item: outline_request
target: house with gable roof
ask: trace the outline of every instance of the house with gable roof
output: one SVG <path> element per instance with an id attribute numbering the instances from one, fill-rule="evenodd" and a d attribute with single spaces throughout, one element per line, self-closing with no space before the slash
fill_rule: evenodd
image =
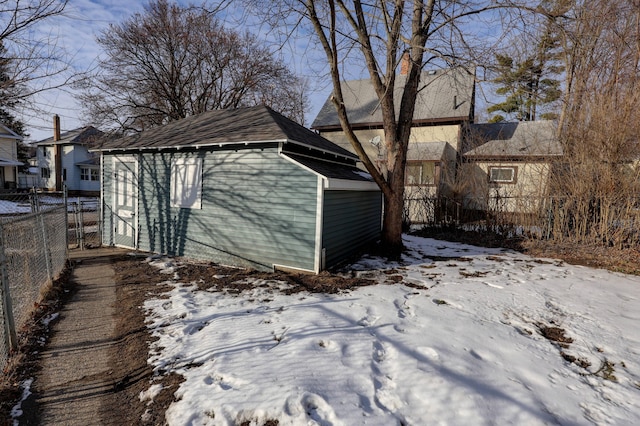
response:
<path id="1" fill-rule="evenodd" d="M 556 135 L 556 127 L 554 121 L 533 121 L 531 122 L 509 122 L 474 124 L 469 127 L 465 139 L 465 150 L 460 173 L 464 176 L 469 184 L 464 195 L 463 206 L 470 210 L 495 211 L 510 213 L 537 213 L 543 205 L 548 194 L 549 182 L 553 169 L 553 164 L 563 156 L 563 148 Z"/>
<path id="2" fill-rule="evenodd" d="M 355 155 L 265 106 L 240 109 L 210 111 L 120 139 L 105 140 L 96 150 L 101 156 L 103 244 L 269 270 L 284 269 L 317 273 L 347 259 L 363 246 L 379 238 L 381 229 L 382 194 L 370 176 L 356 166 L 358 160 Z"/>
<path id="3" fill-rule="evenodd" d="M 14 190 L 17 188 L 18 174 L 18 167 L 25 165 L 18 160 L 18 143 L 23 140 L 23 137 L 17 134 L 0 122 L 0 190 Z"/>
<path id="4" fill-rule="evenodd" d="M 54 191 L 61 191 L 65 185 L 70 195 L 77 195 L 96 196 L 100 194 L 99 164 L 99 157 L 88 150 L 97 146 L 104 133 L 92 126 L 88 126 L 61 133 L 59 119 L 55 115 L 54 120 L 54 135 L 49 138 L 36 142 L 36 159 L 41 175 L 41 184 L 43 189 Z"/>
<path id="5" fill-rule="evenodd" d="M 433 220 L 436 208 L 428 200 L 450 197 L 462 146 L 465 127 L 474 122 L 475 90 L 475 75 L 462 68 L 424 71 L 421 75 L 408 151 L 405 184 L 405 214 L 410 223 L 424 223 Z M 372 159 L 385 157 L 384 146 L 381 142 L 384 138 L 382 116 L 378 100 L 370 80 L 343 81 L 341 87 L 348 116 L 355 133 L 363 143 L 365 151 Z M 347 150 L 354 152 L 341 127 L 330 95 L 310 127 L 323 136 Z M 407 75 L 401 73 L 396 80 L 395 104 L 399 105 Z"/>

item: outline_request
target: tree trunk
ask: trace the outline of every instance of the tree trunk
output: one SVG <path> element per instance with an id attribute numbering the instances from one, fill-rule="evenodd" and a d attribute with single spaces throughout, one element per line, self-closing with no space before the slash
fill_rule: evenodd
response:
<path id="1" fill-rule="evenodd" d="M 382 251 L 384 255 L 391 259 L 396 260 L 400 258 L 403 249 L 402 236 L 402 217 L 403 205 L 401 197 L 397 197 L 394 192 L 394 197 L 384 197 L 384 204 L 383 228 L 382 235 Z"/>
<path id="2" fill-rule="evenodd" d="M 383 226 L 381 242 L 381 250 L 384 255 L 390 259 L 399 260 L 403 250 L 402 233 L 404 198 L 404 183 L 403 179 L 394 179 L 390 181 L 391 187 L 390 193 L 384 197 L 384 205 Z"/>

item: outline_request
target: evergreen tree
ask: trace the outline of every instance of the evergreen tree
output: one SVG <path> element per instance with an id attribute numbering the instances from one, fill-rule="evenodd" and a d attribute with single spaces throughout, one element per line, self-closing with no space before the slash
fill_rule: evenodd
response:
<path id="1" fill-rule="evenodd" d="M 14 115 L 15 108 L 20 105 L 20 93 L 21 89 L 11 77 L 11 60 L 7 54 L 6 48 L 0 42 L 0 122 L 17 134 L 24 137 L 28 136 L 23 122 Z M 17 141 L 17 152 L 18 160 L 26 165 L 20 169 L 28 168 L 28 161 L 30 156 L 29 149 L 22 141 Z"/>
<path id="2" fill-rule="evenodd" d="M 546 25 L 534 52 L 525 56 L 519 60 L 509 55 L 497 54 L 495 69 L 498 75 L 493 82 L 499 85 L 495 93 L 507 97 L 504 101 L 488 108 L 488 112 L 492 113 L 500 111 L 513 116 L 517 121 L 532 121 L 538 118 L 547 119 L 557 118 L 555 113 L 549 112 L 538 115 L 538 107 L 550 104 L 559 99 L 562 93 L 560 89 L 560 81 L 552 78 L 563 71 L 563 67 L 559 65 L 558 38 L 553 33 L 550 25 Z M 496 115 L 489 121 L 496 122 L 505 120 L 504 116 Z"/>
<path id="3" fill-rule="evenodd" d="M 7 53 L 6 48 L 0 42 L 0 122 L 19 135 L 24 136 L 28 136 L 23 122 L 17 119 L 14 114 L 15 108 L 19 106 L 20 102 L 20 94 L 21 88 L 15 82 L 11 76 L 11 60 Z"/>

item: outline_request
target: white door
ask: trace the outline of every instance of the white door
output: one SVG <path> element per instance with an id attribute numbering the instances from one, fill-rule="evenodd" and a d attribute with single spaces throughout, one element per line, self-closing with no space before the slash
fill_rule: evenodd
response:
<path id="1" fill-rule="evenodd" d="M 114 158 L 114 180 L 113 211 L 114 241 L 115 245 L 125 247 L 136 248 L 136 236 L 137 222 L 136 218 L 137 208 L 137 192 L 138 188 L 137 175 L 137 162 L 134 158 Z"/>

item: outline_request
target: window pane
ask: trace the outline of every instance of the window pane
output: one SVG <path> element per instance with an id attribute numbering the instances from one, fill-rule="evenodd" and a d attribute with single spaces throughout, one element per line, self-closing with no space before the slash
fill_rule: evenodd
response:
<path id="1" fill-rule="evenodd" d="M 406 167 L 406 185 L 433 185 L 435 182 L 435 162 L 422 162 L 420 163 L 408 163 Z"/>
<path id="2" fill-rule="evenodd" d="M 513 182 L 515 177 L 515 168 L 509 167 L 497 168 L 499 167 L 494 167 L 490 169 L 490 180 L 493 182 Z"/>
<path id="3" fill-rule="evenodd" d="M 411 164 L 406 166 L 406 185 L 416 185 L 420 184 L 421 178 L 421 169 L 420 165 Z"/>
<path id="4" fill-rule="evenodd" d="M 427 185 L 431 185 L 435 183 L 435 162 L 423 162 L 422 165 L 422 179 L 421 184 Z"/>

